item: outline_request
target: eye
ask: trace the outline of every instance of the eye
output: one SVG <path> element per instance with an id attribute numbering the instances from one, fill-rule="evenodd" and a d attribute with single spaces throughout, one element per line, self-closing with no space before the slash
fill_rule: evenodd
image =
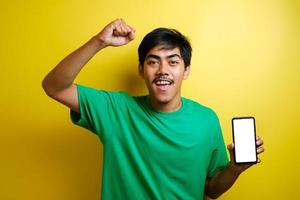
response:
<path id="1" fill-rule="evenodd" d="M 158 64 L 158 61 L 150 60 L 146 63 L 149 65 L 153 65 Z"/>
<path id="2" fill-rule="evenodd" d="M 173 65 L 178 65 L 179 63 L 179 62 L 175 60 L 172 60 L 168 63 L 170 63 L 170 65 L 175 66 Z"/>

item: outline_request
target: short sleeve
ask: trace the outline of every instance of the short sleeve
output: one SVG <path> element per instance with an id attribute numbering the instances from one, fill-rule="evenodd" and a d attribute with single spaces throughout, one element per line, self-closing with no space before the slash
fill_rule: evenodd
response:
<path id="1" fill-rule="evenodd" d="M 212 151 L 209 165 L 208 169 L 208 173 L 207 175 L 208 177 L 212 177 L 219 171 L 223 170 L 227 165 L 229 161 L 228 158 L 227 152 L 224 141 L 220 124 L 219 120 L 216 114 L 215 115 L 212 125 L 212 136 L 213 134 L 212 143 Z"/>
<path id="2" fill-rule="evenodd" d="M 105 142 L 106 139 L 114 134 L 112 127 L 115 127 L 116 123 L 117 116 L 118 110 L 118 106 L 120 106 L 121 96 L 118 92 L 110 92 L 101 90 L 97 90 L 93 88 L 88 87 L 77 84 L 78 100 L 80 114 L 72 110 L 70 112 L 71 121 L 75 124 L 79 126 L 87 129 L 98 135 L 101 141 L 101 142 Z"/>

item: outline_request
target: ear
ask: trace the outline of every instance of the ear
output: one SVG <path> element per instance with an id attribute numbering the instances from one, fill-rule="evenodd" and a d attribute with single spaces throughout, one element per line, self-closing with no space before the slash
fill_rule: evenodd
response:
<path id="1" fill-rule="evenodd" d="M 138 70 L 139 74 L 143 79 L 144 77 L 143 68 L 141 64 L 138 65 Z"/>
<path id="2" fill-rule="evenodd" d="M 184 72 L 183 80 L 184 79 L 185 81 L 188 77 L 190 72 L 190 66 L 186 66 Z"/>

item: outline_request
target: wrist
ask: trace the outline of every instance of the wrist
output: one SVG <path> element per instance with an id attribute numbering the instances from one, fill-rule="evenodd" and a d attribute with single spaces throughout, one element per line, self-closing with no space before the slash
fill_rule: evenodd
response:
<path id="1" fill-rule="evenodd" d="M 231 174 L 237 177 L 243 172 L 240 170 L 239 169 L 234 163 L 230 162 L 229 162 L 227 166 L 227 167 Z"/>
<path id="2" fill-rule="evenodd" d="M 104 48 L 108 46 L 106 43 L 101 40 L 96 36 L 94 36 L 90 39 L 89 43 L 90 42 L 93 47 L 95 47 L 96 52 L 97 52 Z"/>

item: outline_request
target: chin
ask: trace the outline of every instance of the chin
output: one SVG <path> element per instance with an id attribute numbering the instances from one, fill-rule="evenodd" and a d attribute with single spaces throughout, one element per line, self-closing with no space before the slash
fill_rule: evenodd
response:
<path id="1" fill-rule="evenodd" d="M 154 99 L 157 100 L 155 101 L 161 104 L 166 104 L 170 102 L 171 100 L 171 99 L 169 95 L 154 95 Z"/>

